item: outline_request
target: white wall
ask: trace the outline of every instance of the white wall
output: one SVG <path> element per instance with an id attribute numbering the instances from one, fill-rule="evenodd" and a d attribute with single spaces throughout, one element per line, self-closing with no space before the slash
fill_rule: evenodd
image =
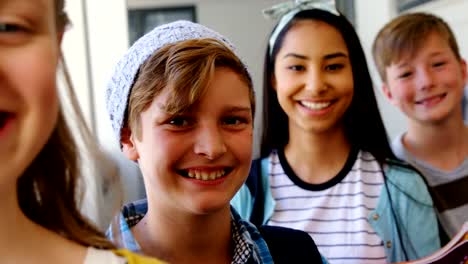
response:
<path id="1" fill-rule="evenodd" d="M 64 51 L 79 98 L 89 123 L 95 128 L 100 141 L 117 161 L 121 165 L 128 200 L 138 197 L 141 192 L 141 185 L 136 166 L 125 159 L 120 153 L 117 142 L 112 132 L 105 107 L 104 91 L 114 65 L 128 48 L 127 8 L 160 7 L 173 7 L 179 5 L 195 5 L 198 22 L 214 29 L 227 37 L 236 44 L 239 52 L 248 65 L 253 75 L 254 84 L 257 92 L 258 113 L 261 113 L 261 94 L 263 59 L 267 36 L 275 23 L 263 18 L 259 11 L 283 0 L 126 0 L 67 0 L 67 8 L 74 25 L 64 37 Z M 380 80 L 375 70 L 370 52 L 372 42 L 377 32 L 383 25 L 397 14 L 394 0 L 355 0 L 357 30 L 366 53 L 373 78 L 376 84 L 376 91 L 386 127 L 392 137 L 406 129 L 406 122 L 402 114 L 387 102 L 380 91 Z M 464 55 L 468 53 L 468 44 L 462 37 L 468 35 L 468 0 L 436 0 L 413 9 L 433 12 L 443 17 L 454 29 Z M 94 209 L 90 209 L 90 216 L 100 218 L 97 204 Z M 260 119 L 257 115 L 256 126 L 260 128 Z M 259 138 L 259 129 L 256 130 L 255 139 Z M 255 146 L 256 155 L 259 149 Z"/>
<path id="2" fill-rule="evenodd" d="M 261 121 L 262 75 L 264 56 L 267 40 L 267 36 L 273 27 L 275 21 L 264 19 L 260 11 L 277 3 L 283 2 L 283 0 L 178 0 L 128 0 L 128 6 L 130 9 L 164 7 L 171 7 L 189 5 L 195 5 L 197 21 L 198 22 L 215 30 L 225 36 L 233 42 L 237 48 L 241 57 L 247 64 L 252 75 L 257 97 L 257 111 L 254 138 L 254 156 L 259 154 L 259 140 L 260 135 Z"/>
<path id="3" fill-rule="evenodd" d="M 66 2 L 66 10 L 72 22 L 64 36 L 62 46 L 64 52 L 64 56 L 69 70 L 71 74 L 71 78 L 82 109 L 89 124 L 92 124 L 92 115 L 91 111 L 92 107 L 91 96 L 91 91 L 88 84 L 89 74 L 87 65 L 86 42 L 83 5 L 81 0 L 70 0 Z"/>
<path id="4" fill-rule="evenodd" d="M 96 128 L 96 132 L 100 141 L 121 166 L 124 176 L 124 184 L 128 201 L 141 195 L 141 181 L 136 166 L 122 157 L 108 119 L 105 107 L 104 91 L 114 65 L 127 49 L 128 44 L 127 5 L 126 0 L 102 0 L 98 1 L 84 0 L 68 0 L 68 9 L 74 26 L 66 35 L 66 40 L 64 44 L 65 56 L 71 65 L 70 71 L 82 106 L 85 110 L 90 125 Z M 263 56 L 266 44 L 266 37 L 275 21 L 268 21 L 261 16 L 261 10 L 281 1 L 259 0 L 255 1 L 245 0 L 232 1 L 228 0 L 204 0 L 182 1 L 177 0 L 163 1 L 128 0 L 129 8 L 154 7 L 165 7 L 178 5 L 195 4 L 198 22 L 210 27 L 224 35 L 235 43 L 241 56 L 247 64 L 253 76 L 254 85 L 257 92 L 257 98 L 261 99 L 261 91 L 263 60 Z M 101 205 L 96 204 L 93 209 L 89 212 L 92 218 L 103 218 L 98 212 Z M 258 109 L 257 113 L 261 112 L 261 101 L 257 99 Z M 256 127 L 261 128 L 260 118 L 257 117 Z M 257 128 L 255 138 L 259 137 Z M 259 148 L 255 148 L 256 154 Z"/>

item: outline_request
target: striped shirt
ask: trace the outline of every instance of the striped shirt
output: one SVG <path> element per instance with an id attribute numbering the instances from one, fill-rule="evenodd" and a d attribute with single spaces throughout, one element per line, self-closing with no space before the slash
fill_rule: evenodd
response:
<path id="1" fill-rule="evenodd" d="M 463 224 L 468 220 L 468 197 L 467 193 L 468 187 L 468 157 L 465 157 L 464 161 L 456 168 L 451 171 L 444 171 L 433 166 L 419 159 L 406 150 L 402 142 L 403 133 L 396 137 L 392 143 L 392 147 L 394 152 L 397 157 L 408 162 L 416 168 L 422 173 L 428 184 L 432 198 L 438 213 L 439 219 L 446 233 L 451 238 L 461 229 Z"/>
<path id="2" fill-rule="evenodd" d="M 270 184 L 276 204 L 275 210 L 268 224 L 287 227 L 306 231 L 310 234 L 316 243 L 321 254 L 325 256 L 330 263 L 386 263 L 383 241 L 372 228 L 367 219 L 370 211 L 375 209 L 382 189 L 383 181 L 383 175 L 379 164 L 371 154 L 363 151 L 352 151 L 344 167 L 334 178 L 323 184 L 310 184 L 303 181 L 295 174 L 287 162 L 283 152 L 278 151 L 271 154 L 270 159 Z"/>

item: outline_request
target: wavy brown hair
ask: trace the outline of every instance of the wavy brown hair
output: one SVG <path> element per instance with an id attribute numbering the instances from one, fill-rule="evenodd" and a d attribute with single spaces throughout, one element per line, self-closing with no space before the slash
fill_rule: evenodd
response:
<path id="1" fill-rule="evenodd" d="M 70 127 L 66 122 L 63 107 L 60 108 L 57 123 L 47 143 L 26 170 L 19 178 L 17 182 L 17 193 L 20 208 L 25 215 L 38 224 L 84 246 L 91 246 L 101 248 L 115 248 L 96 227 L 85 217 L 81 213 L 79 207 L 83 193 L 81 187 L 84 187 L 82 176 L 83 170 L 82 149 L 86 150 L 85 154 L 94 157 L 96 164 L 106 158 L 93 143 L 92 135 L 85 123 L 83 116 L 79 109 L 76 97 L 73 91 L 66 66 L 61 54 L 61 67 L 66 85 L 66 97 L 70 102 L 73 121 L 77 121 L 78 133 L 80 137 L 74 138 L 71 133 Z M 69 21 L 64 9 L 64 0 L 55 0 L 55 13 L 57 32 L 63 32 Z"/>

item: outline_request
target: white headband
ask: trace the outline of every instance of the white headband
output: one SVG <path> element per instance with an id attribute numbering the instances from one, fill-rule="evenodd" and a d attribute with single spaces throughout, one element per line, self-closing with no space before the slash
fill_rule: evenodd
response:
<path id="1" fill-rule="evenodd" d="M 341 16 L 336 7 L 334 0 L 295 0 L 287 2 L 278 4 L 270 8 L 266 9 L 262 11 L 266 18 L 275 19 L 281 18 L 271 36 L 269 40 L 270 55 L 271 55 L 273 48 L 279 34 L 286 24 L 290 22 L 297 13 L 304 10 L 320 9 L 331 13 L 337 16 Z"/>

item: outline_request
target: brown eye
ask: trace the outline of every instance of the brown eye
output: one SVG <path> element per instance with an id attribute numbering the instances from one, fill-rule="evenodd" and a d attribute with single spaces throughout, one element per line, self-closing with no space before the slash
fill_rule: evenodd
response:
<path id="1" fill-rule="evenodd" d="M 293 71 L 304 71 L 305 69 L 305 67 L 301 65 L 292 65 L 294 66 L 290 66 L 287 68 Z"/>
<path id="2" fill-rule="evenodd" d="M 341 69 L 345 67 L 344 66 L 343 64 L 331 64 L 329 65 L 328 65 L 324 68 L 328 71 L 336 71 Z"/>

